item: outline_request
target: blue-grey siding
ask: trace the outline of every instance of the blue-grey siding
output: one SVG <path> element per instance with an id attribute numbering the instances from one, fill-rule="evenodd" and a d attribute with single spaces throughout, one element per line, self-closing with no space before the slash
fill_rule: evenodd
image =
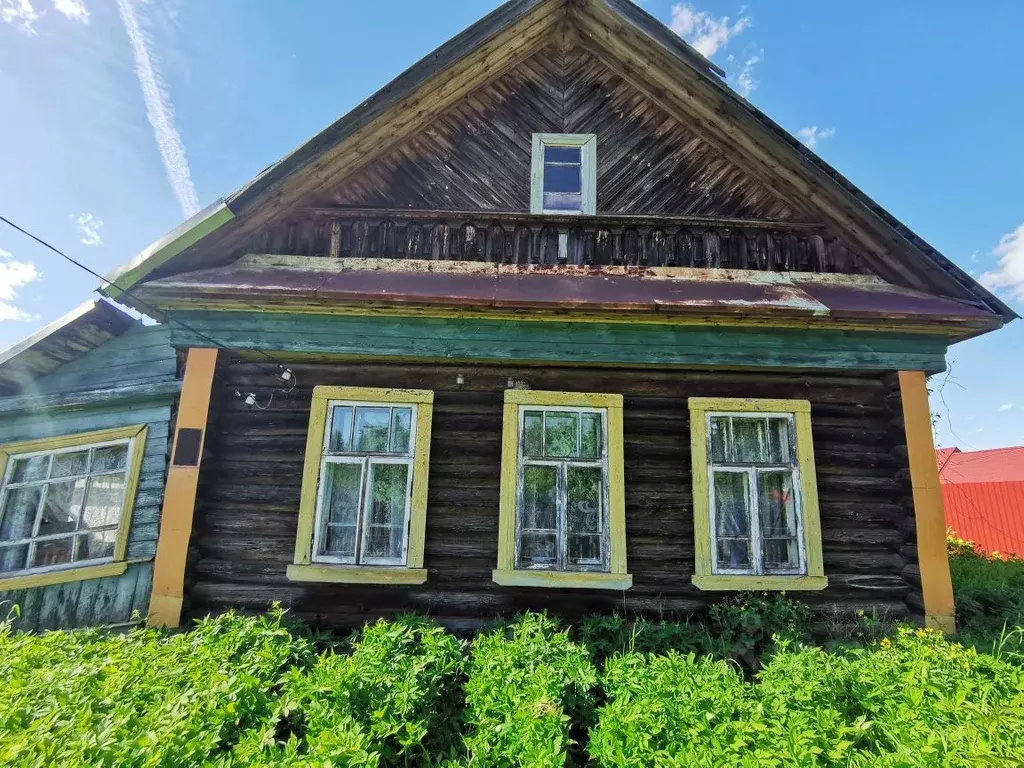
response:
<path id="1" fill-rule="evenodd" d="M 88 405 L 0 413 L 0 444 L 142 424 L 149 426 L 138 490 L 134 504 L 127 556 L 132 563 L 123 575 L 0 593 L 0 615 L 17 603 L 20 613 L 18 627 L 33 630 L 127 623 L 147 612 L 166 471 L 174 395 L 166 393 L 140 400 L 137 395 L 128 401 L 113 397 Z M 33 391 L 23 390 L 22 396 L 93 392 L 116 388 L 120 394 L 163 381 L 173 381 L 176 377 L 174 350 L 170 347 L 166 327 L 136 327 L 33 383 Z"/>

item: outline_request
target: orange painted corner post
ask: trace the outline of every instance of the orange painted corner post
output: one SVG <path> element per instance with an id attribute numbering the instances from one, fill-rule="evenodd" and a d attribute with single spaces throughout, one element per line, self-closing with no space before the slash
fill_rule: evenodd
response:
<path id="1" fill-rule="evenodd" d="M 153 583 L 147 622 L 150 626 L 175 627 L 180 623 L 182 610 L 185 566 L 192 527 L 203 447 L 205 440 L 212 386 L 218 349 L 190 348 L 187 356 L 176 422 L 172 456 L 166 482 L 154 568 Z"/>
<path id="2" fill-rule="evenodd" d="M 913 493 L 918 551 L 926 625 L 952 635 L 955 631 L 955 610 L 946 539 L 946 524 L 935 450 L 925 373 L 920 371 L 899 371 L 899 380 Z"/>

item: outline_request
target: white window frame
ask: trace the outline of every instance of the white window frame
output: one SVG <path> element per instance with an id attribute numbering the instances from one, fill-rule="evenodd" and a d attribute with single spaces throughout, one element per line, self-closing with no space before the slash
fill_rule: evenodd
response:
<path id="1" fill-rule="evenodd" d="M 408 560 L 413 480 L 415 469 L 416 435 L 418 416 L 418 404 L 412 403 L 332 399 L 328 401 L 323 434 L 311 559 L 313 563 L 346 565 L 356 567 L 391 566 L 405 566 Z M 328 453 L 335 407 L 352 407 L 353 434 L 357 407 L 389 408 L 389 437 L 395 409 L 411 409 L 408 451 L 404 454 L 363 452 Z M 369 482 L 373 466 L 382 464 L 404 464 L 408 466 L 403 523 L 402 552 L 400 558 L 372 557 L 361 557 L 366 547 L 370 503 Z M 327 465 L 333 463 L 360 464 L 361 470 L 355 551 L 352 557 L 343 557 L 321 553 L 321 544 L 324 540 L 328 523 L 324 508 L 325 478 Z"/>
<path id="2" fill-rule="evenodd" d="M 797 450 L 797 437 L 795 415 L 789 412 L 709 411 L 704 414 L 706 434 L 707 475 L 711 540 L 711 566 L 713 575 L 770 576 L 802 576 L 808 573 L 808 567 L 804 531 L 804 510 L 800 472 Z M 715 464 L 712 449 L 712 419 L 721 417 L 764 420 L 771 419 L 782 419 L 788 422 L 789 456 L 791 461 L 787 464 L 749 463 L 731 463 Z M 759 499 L 757 492 L 757 476 L 759 472 L 774 472 L 791 471 L 795 522 L 798 551 L 798 568 L 765 570 Z M 720 473 L 727 472 L 746 475 L 751 547 L 751 567 L 746 569 L 720 567 L 718 561 L 718 534 L 714 476 L 716 472 Z"/>
<path id="3" fill-rule="evenodd" d="M 610 572 L 611 541 L 610 536 L 610 494 L 608 434 L 608 408 L 552 405 L 519 404 L 518 431 L 517 473 L 515 515 L 515 542 L 514 561 L 516 569 L 521 570 L 567 573 Z M 525 453 L 525 413 L 538 411 L 544 413 L 553 412 L 594 413 L 601 417 L 601 438 L 600 455 L 598 459 L 567 458 L 526 458 Z M 523 497 L 525 470 L 527 466 L 552 466 L 556 468 L 556 561 L 552 566 L 520 564 L 521 541 L 523 533 Z M 602 485 L 600 518 L 601 528 L 601 557 L 599 562 L 581 564 L 574 567 L 567 567 L 567 505 L 568 501 L 567 472 L 569 467 L 600 468 Z M 582 432 L 582 419 L 578 419 L 577 449 L 581 448 Z M 546 414 L 544 420 L 546 430 Z"/>
<path id="4" fill-rule="evenodd" d="M 77 444 L 65 447 L 9 454 L 0 491 L 0 526 L 10 491 L 26 487 L 42 486 L 46 489 L 41 494 L 36 510 L 31 537 L 3 542 L 3 550 L 28 543 L 26 562 L 31 563 L 34 559 L 38 543 L 72 538 L 72 558 L 70 562 L 0 572 L 0 579 L 7 579 L 11 577 L 71 570 L 115 562 L 118 555 L 118 540 L 124 536 L 123 527 L 128 524 L 124 512 L 126 501 L 125 495 L 131 485 L 132 474 L 136 461 L 135 452 L 141 449 L 134 437 Z M 49 486 L 56 483 L 113 474 L 114 472 L 90 473 L 16 483 L 11 482 L 15 466 L 21 460 L 38 456 L 50 456 L 47 474 L 52 470 L 53 457 L 60 454 L 81 452 L 116 445 L 127 445 L 125 465 L 121 471 L 124 478 L 117 524 L 91 529 L 76 528 L 74 532 L 38 535 Z M 74 560 L 79 544 L 78 540 L 85 530 L 115 531 L 115 549 L 111 556 L 86 560 Z M 88 488 L 83 499 L 83 509 L 88 500 Z"/>
<path id="5" fill-rule="evenodd" d="M 597 143 L 596 134 L 568 134 L 534 133 L 532 145 L 531 181 L 531 214 L 570 215 L 596 215 L 596 149 Z M 581 211 L 549 210 L 544 209 L 544 149 L 549 146 L 581 147 Z"/>

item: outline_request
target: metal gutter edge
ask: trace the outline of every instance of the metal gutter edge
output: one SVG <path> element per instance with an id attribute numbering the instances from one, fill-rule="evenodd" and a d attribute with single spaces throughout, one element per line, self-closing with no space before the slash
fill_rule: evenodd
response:
<path id="1" fill-rule="evenodd" d="M 233 219 L 235 215 L 222 199 L 193 216 L 147 247 L 132 260 L 108 273 L 104 278 L 109 282 L 99 287 L 99 292 L 110 299 L 117 300 L 146 276 L 165 263 Z"/>

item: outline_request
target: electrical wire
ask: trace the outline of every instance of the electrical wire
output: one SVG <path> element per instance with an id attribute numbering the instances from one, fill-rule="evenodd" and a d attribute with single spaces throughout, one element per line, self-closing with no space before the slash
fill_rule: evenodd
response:
<path id="1" fill-rule="evenodd" d="M 152 316 L 160 316 L 160 311 L 134 294 L 128 289 L 119 287 L 112 281 L 101 275 L 88 266 L 68 255 L 42 238 L 27 230 L 0 214 L 0 220 L 12 228 L 104 283 L 115 288 L 124 295 L 129 297 L 140 307 Z M 167 318 L 167 322 L 176 324 L 222 351 L 233 351 L 219 342 L 177 318 Z M 277 366 L 282 371 L 286 371 L 292 381 L 291 389 L 283 390 L 287 395 L 295 388 L 297 381 L 290 369 L 263 350 L 257 349 L 255 351 Z M 273 392 L 269 401 L 261 410 L 269 408 L 273 400 Z M 262 372 L 268 373 L 265 367 L 255 364 Z M 283 377 L 275 371 L 269 373 L 277 378 Z M 236 396 L 243 397 L 240 393 L 236 391 Z M 98 287 L 95 292 L 100 293 Z"/>

